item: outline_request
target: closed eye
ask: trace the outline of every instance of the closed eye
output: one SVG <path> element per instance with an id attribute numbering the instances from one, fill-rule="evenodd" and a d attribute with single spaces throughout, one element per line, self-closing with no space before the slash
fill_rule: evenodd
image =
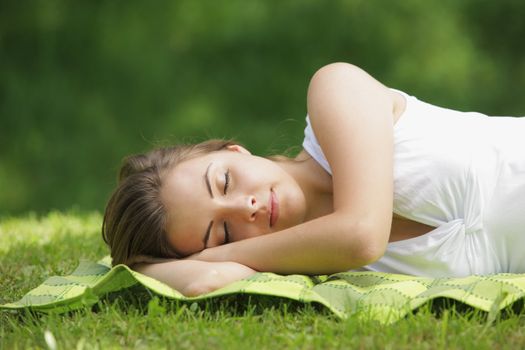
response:
<path id="1" fill-rule="evenodd" d="M 230 243 L 230 235 L 226 221 L 225 220 L 223 225 L 224 227 L 224 243 L 222 244 L 226 244 Z M 228 169 L 225 174 L 225 180 L 224 191 L 224 195 L 228 194 L 227 193 L 230 182 L 230 170 Z"/>
<path id="2" fill-rule="evenodd" d="M 229 168 L 225 174 L 225 181 L 224 190 L 224 194 L 227 194 L 228 186 L 229 188 L 230 178 L 230 171 Z"/>

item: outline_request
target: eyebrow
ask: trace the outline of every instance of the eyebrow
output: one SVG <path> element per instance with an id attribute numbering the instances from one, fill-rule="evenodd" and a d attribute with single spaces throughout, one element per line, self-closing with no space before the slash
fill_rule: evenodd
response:
<path id="1" fill-rule="evenodd" d="M 209 172 L 210 168 L 213 163 L 211 162 L 208 166 L 204 175 L 204 179 L 209 193 L 211 198 L 213 199 L 214 197 L 212 191 L 210 182 L 209 177 Z"/>
<path id="2" fill-rule="evenodd" d="M 207 248 L 209 237 L 210 237 L 211 229 L 213 225 L 213 219 L 209 224 L 205 234 L 203 238 L 204 248 L 205 249 Z"/>

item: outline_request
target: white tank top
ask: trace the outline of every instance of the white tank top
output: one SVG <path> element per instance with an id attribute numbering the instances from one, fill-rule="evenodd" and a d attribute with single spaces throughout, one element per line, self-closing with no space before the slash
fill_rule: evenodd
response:
<path id="1" fill-rule="evenodd" d="M 501 117 L 488 117 L 480 113 L 456 111 L 431 105 L 394 89 L 406 98 L 406 109 L 394 126 L 394 213 L 414 221 L 435 227 L 432 231 L 417 237 L 389 243 L 384 256 L 374 263 L 361 268 L 367 270 L 435 277 L 457 277 L 475 274 L 488 274 L 504 272 L 525 273 L 525 118 Z M 308 117 L 303 148 L 330 174 L 331 169 L 315 136 Z"/>

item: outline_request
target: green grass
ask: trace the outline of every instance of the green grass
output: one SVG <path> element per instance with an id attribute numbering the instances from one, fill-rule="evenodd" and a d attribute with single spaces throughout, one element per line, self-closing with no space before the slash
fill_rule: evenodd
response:
<path id="1" fill-rule="evenodd" d="M 137 287 L 122 293 L 109 295 L 89 310 L 82 310 L 62 315 L 48 315 L 17 312 L 0 311 L 0 349 L 47 348 L 45 333 L 55 338 L 58 349 L 127 348 L 172 348 L 191 349 L 195 348 L 258 349 L 291 348 L 341 348 L 442 349 L 446 348 L 511 349 L 523 348 L 525 341 L 525 314 L 510 312 L 498 315 L 494 321 L 484 313 L 452 304 L 447 309 L 427 305 L 395 324 L 386 326 L 353 318 L 340 320 L 319 306 L 262 297 L 230 297 L 198 303 L 181 303 L 156 298 L 143 288 Z M 100 237 L 101 216 L 97 213 L 54 213 L 40 218 L 33 215 L 17 218 L 4 218 L 0 223 L 0 303 L 16 300 L 50 276 L 70 273 L 81 258 L 96 260 L 108 253 Z"/>

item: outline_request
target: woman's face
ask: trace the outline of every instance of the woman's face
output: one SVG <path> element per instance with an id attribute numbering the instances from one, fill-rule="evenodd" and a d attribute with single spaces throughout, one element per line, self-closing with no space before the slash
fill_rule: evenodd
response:
<path id="1" fill-rule="evenodd" d="M 244 148 L 234 145 L 225 150 L 212 153 L 185 161 L 179 164 L 168 173 L 161 194 L 168 213 L 167 229 L 169 242 L 176 251 L 184 256 L 189 255 L 210 247 L 282 230 L 304 222 L 306 207 L 304 194 L 294 178 L 274 161 L 252 155 Z"/>

